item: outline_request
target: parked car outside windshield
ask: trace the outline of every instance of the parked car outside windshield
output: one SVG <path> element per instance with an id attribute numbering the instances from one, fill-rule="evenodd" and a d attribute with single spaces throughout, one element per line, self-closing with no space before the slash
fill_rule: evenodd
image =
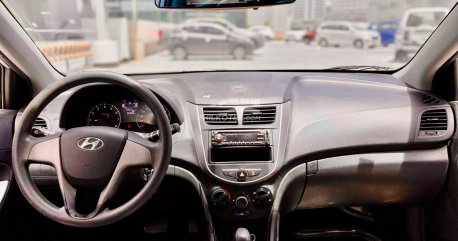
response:
<path id="1" fill-rule="evenodd" d="M 401 68 L 413 57 L 455 5 L 457 0 L 354 0 L 298 0 L 292 4 L 264 7 L 257 9 L 238 9 L 227 11 L 215 9 L 200 10 L 158 9 L 153 0 L 100 0 L 96 1 L 76 0 L 4 0 L 3 2 L 48 61 L 60 72 L 64 74 L 96 69 L 108 70 L 126 74 L 134 74 L 203 71 L 230 71 L 247 70 L 254 71 L 325 70 L 345 66 L 372 66 L 370 70 L 387 71 Z"/>
<path id="2" fill-rule="evenodd" d="M 360 23 L 344 21 L 329 21 L 321 24 L 317 29 L 317 36 L 318 44 L 322 47 L 341 47 L 347 46 L 356 48 L 360 49 L 367 48 L 373 48 L 377 47 L 381 45 L 380 36 L 378 32 L 371 30 L 366 27 L 364 23 Z"/>
<path id="3" fill-rule="evenodd" d="M 173 56 L 175 60 L 185 60 L 193 56 L 231 56 L 236 60 L 242 60 L 253 54 L 256 44 L 248 36 L 236 31 L 232 31 L 217 24 L 201 22 L 192 23 L 186 24 L 176 29 L 170 37 L 168 48 L 169 51 Z"/>

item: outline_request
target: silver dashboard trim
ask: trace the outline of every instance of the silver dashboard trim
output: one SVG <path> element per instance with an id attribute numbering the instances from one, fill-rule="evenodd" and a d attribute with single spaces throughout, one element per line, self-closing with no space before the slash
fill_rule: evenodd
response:
<path id="1" fill-rule="evenodd" d="M 210 175 L 220 181 L 227 183 L 243 186 L 261 182 L 270 178 L 280 169 L 283 164 L 285 155 L 287 138 L 289 133 L 289 122 L 291 110 L 291 102 L 289 101 L 280 104 L 276 104 L 229 106 L 226 107 L 235 107 L 239 121 L 237 125 L 207 125 L 203 117 L 203 108 L 209 105 L 196 105 L 188 102 L 187 105 L 191 121 L 191 127 L 199 164 L 204 172 Z M 229 180 L 221 177 L 214 173 L 210 168 L 209 158 L 207 153 L 208 149 L 209 137 L 208 132 L 215 130 L 244 130 L 246 129 L 269 129 L 273 132 L 271 139 L 273 147 L 274 159 L 273 163 L 271 162 L 259 163 L 262 164 L 273 164 L 273 166 L 268 173 L 258 179 L 241 182 Z M 243 116 L 243 110 L 248 107 L 253 107 L 255 106 L 275 106 L 277 109 L 276 121 L 272 124 L 254 125 L 243 125 L 241 119 Z M 214 166 L 233 165 L 242 165 L 249 168 L 257 163 L 247 162 L 242 164 L 240 163 L 210 163 Z"/>

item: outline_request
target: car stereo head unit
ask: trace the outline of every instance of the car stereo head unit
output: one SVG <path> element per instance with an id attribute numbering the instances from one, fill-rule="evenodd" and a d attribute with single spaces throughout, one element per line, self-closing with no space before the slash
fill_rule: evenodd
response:
<path id="1" fill-rule="evenodd" d="M 270 144 L 269 135 L 267 130 L 226 130 L 222 131 L 211 131 L 211 147 L 244 146 L 269 146 Z"/>

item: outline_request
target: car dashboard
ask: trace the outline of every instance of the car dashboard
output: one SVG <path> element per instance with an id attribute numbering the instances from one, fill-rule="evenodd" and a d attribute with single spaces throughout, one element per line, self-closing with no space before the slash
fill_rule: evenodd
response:
<path id="1" fill-rule="evenodd" d="M 193 183 L 199 192 L 209 220 L 254 220 L 270 217 L 271 213 L 281 213 L 301 209 L 365 205 L 413 204 L 431 201 L 439 192 L 445 181 L 449 163 L 447 145 L 456 127 L 452 108 L 447 102 L 428 93 L 410 88 L 391 75 L 363 73 L 238 72 L 195 73 L 132 76 L 156 94 L 162 103 L 171 123 L 180 125 L 180 132 L 173 135 L 172 159 L 168 174 L 181 177 Z M 154 118 L 139 98 L 115 86 L 103 84 L 86 86 L 64 93 L 53 101 L 40 115 L 38 124 L 54 131 L 89 125 L 106 125 L 142 133 L 155 131 Z M 54 175 L 47 168 L 31 166 L 31 174 L 41 180 Z"/>

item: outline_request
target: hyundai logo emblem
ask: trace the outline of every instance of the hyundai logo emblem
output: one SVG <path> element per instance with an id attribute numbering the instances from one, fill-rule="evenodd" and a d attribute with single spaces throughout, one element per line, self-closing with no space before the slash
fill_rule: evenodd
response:
<path id="1" fill-rule="evenodd" d="M 93 151 L 96 150 L 97 150 L 103 147 L 104 143 L 101 139 L 94 137 L 83 137 L 85 138 L 81 138 L 77 143 L 77 144 L 80 149 Z"/>

